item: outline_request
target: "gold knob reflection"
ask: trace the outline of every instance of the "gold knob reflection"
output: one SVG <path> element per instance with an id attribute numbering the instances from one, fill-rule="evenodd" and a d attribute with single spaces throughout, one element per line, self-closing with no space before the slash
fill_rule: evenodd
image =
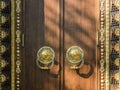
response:
<path id="1" fill-rule="evenodd" d="M 81 54 L 80 54 L 79 50 L 72 50 L 70 53 L 70 57 L 75 60 L 79 60 L 81 58 Z"/>
<path id="2" fill-rule="evenodd" d="M 41 52 L 41 57 L 39 57 L 43 60 L 50 60 L 51 54 L 49 50 L 43 50 L 42 54 Z"/>
<path id="3" fill-rule="evenodd" d="M 42 63 L 46 64 L 51 63 L 52 60 L 53 62 L 55 55 L 55 53 L 52 48 L 51 48 L 47 46 L 42 46 L 44 47 L 40 48 L 37 54 L 37 60 Z"/>
<path id="4" fill-rule="evenodd" d="M 73 46 L 69 48 L 66 53 L 66 60 L 72 63 L 78 63 L 82 61 L 83 60 L 83 56 L 84 52 L 83 51 L 80 47 L 76 46 Z"/>

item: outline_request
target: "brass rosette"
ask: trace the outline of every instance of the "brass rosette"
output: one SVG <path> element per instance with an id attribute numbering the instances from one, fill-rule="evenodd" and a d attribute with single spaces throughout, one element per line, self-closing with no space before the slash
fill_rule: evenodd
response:
<path id="1" fill-rule="evenodd" d="M 119 32 L 120 34 L 120 29 L 118 28 L 115 29 L 115 34 L 116 36 L 120 36 L 120 35 Z"/>
<path id="2" fill-rule="evenodd" d="M 119 0 L 114 0 L 114 4 L 118 9 L 119 7 Z"/>
<path id="3" fill-rule="evenodd" d="M 4 16 L 1 16 L 1 23 L 4 24 L 7 20 L 8 19 Z"/>
<path id="4" fill-rule="evenodd" d="M 84 61 L 83 56 L 84 56 L 84 52 L 83 51 L 80 47 L 76 46 L 73 46 L 69 48 L 66 53 L 66 60 L 67 64 L 71 67 L 70 68 L 74 69 L 78 69 L 79 68 L 83 65 Z"/>
<path id="5" fill-rule="evenodd" d="M 120 58 L 116 58 L 114 62 L 115 65 L 118 66 L 119 66 Z"/>
<path id="6" fill-rule="evenodd" d="M 114 47 L 115 51 L 119 52 L 119 43 L 116 43 Z"/>
<path id="7" fill-rule="evenodd" d="M 37 66 L 42 69 L 49 69 L 53 66 L 54 62 L 55 54 L 54 50 L 50 47 L 46 46 L 43 46 L 42 49 L 41 47 L 37 53 L 37 61 L 36 59 L 37 63 Z"/>
<path id="8" fill-rule="evenodd" d="M 119 22 L 119 21 L 120 16 L 118 12 L 116 15 L 115 13 L 114 20 L 118 22 Z"/>
<path id="9" fill-rule="evenodd" d="M 0 63 L 1 63 L 1 68 L 5 68 L 6 67 L 8 63 L 3 59 L 2 59 Z"/>
<path id="10" fill-rule="evenodd" d="M 115 79 L 118 80 L 119 80 L 120 76 L 119 78 L 119 73 L 116 73 L 114 76 Z"/>
<path id="11" fill-rule="evenodd" d="M 2 54 L 8 49 L 3 45 L 1 45 L 0 48 L 0 53 L 2 53 Z"/>
<path id="12" fill-rule="evenodd" d="M 8 33 L 4 31 L 1 31 L 1 38 L 3 39 L 7 37 Z"/>
<path id="13" fill-rule="evenodd" d="M 4 9 L 7 5 L 5 1 L 1 1 L 1 8 Z"/>
<path id="14" fill-rule="evenodd" d="M 0 75 L 1 81 L 3 84 L 7 79 L 7 77 L 3 74 Z"/>

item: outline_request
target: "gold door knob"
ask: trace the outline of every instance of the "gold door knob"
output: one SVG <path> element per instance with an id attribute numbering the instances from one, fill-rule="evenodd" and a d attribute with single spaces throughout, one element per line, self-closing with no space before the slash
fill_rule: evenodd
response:
<path id="1" fill-rule="evenodd" d="M 46 46 L 44 46 L 38 50 L 37 54 L 37 58 L 36 63 L 37 61 L 37 66 L 41 69 L 49 69 L 53 66 L 54 62 L 55 54 L 54 50 L 50 47 Z"/>
<path id="2" fill-rule="evenodd" d="M 73 46 L 69 48 L 66 53 L 66 62 L 71 69 L 77 69 L 81 67 L 84 63 L 84 58 L 83 60 L 84 53 L 82 49 L 80 47 L 76 46 Z"/>

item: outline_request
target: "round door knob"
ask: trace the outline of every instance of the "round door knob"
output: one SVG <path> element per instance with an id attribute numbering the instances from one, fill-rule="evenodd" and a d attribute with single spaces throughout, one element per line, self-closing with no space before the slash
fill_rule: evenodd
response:
<path id="1" fill-rule="evenodd" d="M 78 69 L 79 68 L 83 65 L 84 61 L 83 59 L 84 53 L 82 49 L 80 47 L 76 46 L 73 46 L 69 48 L 66 53 L 66 60 L 67 64 L 71 67 L 70 68 L 74 69 Z"/>
<path id="2" fill-rule="evenodd" d="M 37 55 L 37 61 L 36 59 L 37 63 L 37 66 L 42 69 L 49 69 L 53 66 L 54 62 L 55 54 L 54 50 L 50 47 L 46 46 L 44 46 L 38 50 Z"/>

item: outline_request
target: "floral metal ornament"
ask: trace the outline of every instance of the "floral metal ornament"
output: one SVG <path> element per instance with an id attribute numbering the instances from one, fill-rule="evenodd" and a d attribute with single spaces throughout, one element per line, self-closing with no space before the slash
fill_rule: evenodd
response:
<path id="1" fill-rule="evenodd" d="M 7 5 L 5 1 L 1 1 L 0 4 L 1 2 L 1 9 L 4 9 Z"/>

